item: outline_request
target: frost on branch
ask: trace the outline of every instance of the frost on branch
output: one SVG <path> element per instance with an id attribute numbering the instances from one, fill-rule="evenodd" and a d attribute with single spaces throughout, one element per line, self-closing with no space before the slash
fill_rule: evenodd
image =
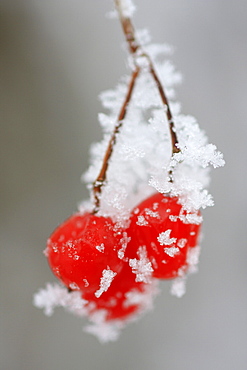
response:
<path id="1" fill-rule="evenodd" d="M 176 133 L 178 137 L 180 152 L 175 154 L 170 159 L 171 143 L 167 117 L 156 85 L 147 70 L 142 71 L 138 78 L 125 120 L 116 142 L 108 171 L 107 180 L 102 193 L 101 206 L 101 213 L 120 218 L 128 218 L 129 211 L 133 206 L 156 190 L 163 193 L 169 193 L 179 197 L 186 210 L 191 211 L 213 205 L 213 199 L 207 188 L 209 184 L 209 167 L 219 167 L 224 165 L 223 155 L 217 150 L 215 145 L 209 143 L 206 135 L 200 128 L 194 117 L 181 114 L 180 105 L 175 99 L 175 93 L 174 86 L 181 81 L 181 76 L 170 61 L 165 60 L 167 49 L 162 45 L 146 45 L 145 49 L 151 51 L 153 60 L 170 102 L 174 120 Z M 100 96 L 103 105 L 109 112 L 98 116 L 103 130 L 104 137 L 101 143 L 93 144 L 91 151 L 91 163 L 83 178 L 89 185 L 93 182 L 98 173 L 105 149 L 126 92 L 129 78 L 124 77 L 114 90 L 105 91 Z M 173 170 L 173 182 L 169 182 L 168 171 Z"/>
<path id="2" fill-rule="evenodd" d="M 118 2 L 121 6 L 122 13 L 124 17 L 131 18 L 132 18 L 135 11 L 136 11 L 136 7 L 133 2 L 132 0 L 116 0 L 116 4 L 118 4 Z M 118 14 L 116 10 L 114 10 L 108 14 L 110 18 L 117 18 L 118 16 Z"/>
<path id="3" fill-rule="evenodd" d="M 124 17 L 131 18 L 133 15 L 136 9 L 136 7 L 133 2 L 132 0 L 121 0 L 121 3 L 122 13 Z"/>

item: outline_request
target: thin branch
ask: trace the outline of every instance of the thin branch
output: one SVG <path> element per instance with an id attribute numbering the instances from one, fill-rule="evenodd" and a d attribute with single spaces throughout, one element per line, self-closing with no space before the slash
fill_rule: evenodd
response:
<path id="1" fill-rule="evenodd" d="M 135 35 L 135 31 L 132 22 L 130 18 L 124 16 L 121 5 L 121 0 L 115 0 L 115 5 L 119 15 L 119 17 L 122 27 L 127 43 L 129 47 L 130 54 L 133 55 L 134 59 L 138 56 L 146 57 L 149 65 L 149 70 L 157 86 L 162 102 L 166 108 L 166 113 L 168 121 L 171 138 L 172 148 L 172 154 L 180 152 L 177 145 L 178 141 L 174 126 L 174 122 L 168 100 L 165 93 L 164 89 L 156 72 L 153 64 L 151 59 L 147 53 L 143 51 L 141 45 L 137 41 Z"/>
<path id="2" fill-rule="evenodd" d="M 100 205 L 100 196 L 102 187 L 105 183 L 106 179 L 107 171 L 109 165 L 109 161 L 113 152 L 113 148 L 116 142 L 117 136 L 122 125 L 127 112 L 128 105 L 131 99 L 136 80 L 140 72 L 140 68 L 136 67 L 132 74 L 127 93 L 124 101 L 118 116 L 118 118 L 111 137 L 104 157 L 101 169 L 98 176 L 93 184 L 94 206 L 94 213 L 98 212 Z"/>

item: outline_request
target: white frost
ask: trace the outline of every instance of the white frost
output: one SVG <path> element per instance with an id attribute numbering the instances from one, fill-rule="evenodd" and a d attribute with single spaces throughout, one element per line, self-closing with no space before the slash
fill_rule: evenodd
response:
<path id="1" fill-rule="evenodd" d="M 186 281 L 185 277 L 179 277 L 175 279 L 172 282 L 171 290 L 171 294 L 179 298 L 181 298 L 186 292 Z"/>
<path id="2" fill-rule="evenodd" d="M 103 253 L 105 248 L 104 243 L 102 243 L 94 248 L 96 248 L 96 249 L 102 253 Z"/>
<path id="3" fill-rule="evenodd" d="M 81 294 L 79 291 L 69 292 L 66 287 L 61 286 L 58 284 L 52 284 L 48 283 L 45 289 L 41 289 L 34 295 L 33 302 L 34 306 L 43 309 L 45 314 L 50 317 L 54 312 L 55 307 L 61 307 L 65 308 L 70 311 L 81 315 L 85 315 L 84 305 L 88 302 L 81 298 Z"/>
<path id="4" fill-rule="evenodd" d="M 123 259 L 125 254 L 125 251 L 130 240 L 131 240 L 130 236 L 129 238 L 126 232 L 123 232 L 123 236 L 120 240 L 121 245 L 122 247 L 118 252 L 118 258 Z"/>
<path id="5" fill-rule="evenodd" d="M 161 246 L 162 245 L 171 245 L 176 242 L 177 238 L 170 238 L 170 235 L 172 231 L 173 230 L 169 229 L 164 232 L 160 233 L 158 237 L 157 238 Z"/>
<path id="6" fill-rule="evenodd" d="M 143 226 L 148 225 L 148 221 L 146 220 L 144 216 L 140 215 L 136 218 L 138 219 L 136 223 L 138 226 Z"/>
<path id="7" fill-rule="evenodd" d="M 131 18 L 132 18 L 135 11 L 136 11 L 136 7 L 133 2 L 132 0 L 121 0 L 120 2 L 119 0 L 121 10 L 124 17 Z M 109 13 L 108 12 L 108 16 L 111 18 L 115 18 L 118 17 L 118 14 L 116 10 L 114 10 Z"/>
<path id="8" fill-rule="evenodd" d="M 83 330 L 88 333 L 95 335 L 101 343 L 105 343 L 112 342 L 116 341 L 119 338 L 120 332 L 123 327 L 123 326 L 120 321 L 116 322 L 111 322 L 93 323 L 86 326 L 85 326 Z"/>
<path id="9" fill-rule="evenodd" d="M 152 265 L 150 261 L 147 257 L 147 254 L 145 246 L 140 246 L 138 252 L 137 252 L 139 259 L 129 259 L 129 264 L 132 269 L 132 272 L 136 274 L 136 280 L 137 282 L 141 282 L 150 283 L 153 270 Z"/>
<path id="10" fill-rule="evenodd" d="M 174 257 L 176 255 L 180 252 L 179 248 L 173 246 L 173 247 L 168 248 L 164 248 L 164 252 L 171 257 Z"/>
<path id="11" fill-rule="evenodd" d="M 107 291 L 111 284 L 114 278 L 114 277 L 118 274 L 109 269 L 111 268 L 107 268 L 102 271 L 102 276 L 100 280 L 100 289 L 99 289 L 95 292 L 95 296 L 98 298 L 102 295 L 103 292 Z"/>
<path id="12" fill-rule="evenodd" d="M 121 6 L 122 12 L 125 17 L 127 17 L 131 18 L 133 15 L 136 9 L 136 7 L 133 2 L 132 0 L 121 0 Z"/>
<path id="13" fill-rule="evenodd" d="M 190 248 L 187 253 L 187 262 L 189 267 L 188 272 L 191 273 L 195 273 L 198 271 L 198 267 L 200 252 L 200 246 L 195 246 L 197 247 Z"/>

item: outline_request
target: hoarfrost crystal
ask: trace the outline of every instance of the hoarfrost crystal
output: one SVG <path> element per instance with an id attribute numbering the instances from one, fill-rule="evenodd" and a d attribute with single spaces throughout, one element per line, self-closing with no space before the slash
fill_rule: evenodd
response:
<path id="1" fill-rule="evenodd" d="M 131 259 L 129 260 L 129 264 L 132 269 L 133 273 L 137 274 L 136 275 L 136 281 L 139 282 L 143 282 L 148 283 L 151 281 L 151 277 L 153 270 L 151 263 L 148 259 L 147 257 L 147 253 L 145 247 L 143 246 L 144 247 L 140 247 L 137 253 L 139 257 L 139 259 Z"/>
<path id="2" fill-rule="evenodd" d="M 100 281 L 100 289 L 95 292 L 95 296 L 98 298 L 100 297 L 103 292 L 107 291 L 111 284 L 114 278 L 114 277 L 118 274 L 112 271 L 108 268 L 108 269 L 103 270 L 102 275 L 102 277 Z"/>
<path id="3" fill-rule="evenodd" d="M 169 248 L 164 248 L 164 252 L 171 257 L 173 257 L 177 254 L 179 253 L 179 248 L 175 247 L 171 247 Z"/>
<path id="4" fill-rule="evenodd" d="M 78 315 L 85 315 L 85 305 L 87 301 L 81 298 L 81 293 L 76 291 L 69 293 L 66 287 L 55 284 L 47 284 L 46 289 L 40 289 L 34 296 L 33 302 L 35 306 L 39 308 L 44 309 L 44 313 L 48 316 L 51 316 L 54 312 L 55 307 L 61 307 L 65 308 L 69 311 L 74 313 Z"/>
<path id="5" fill-rule="evenodd" d="M 163 245 L 170 245 L 176 242 L 177 239 L 175 238 L 170 238 L 170 235 L 172 231 L 173 230 L 169 229 L 164 232 L 160 233 L 158 238 L 157 238 L 160 244 Z"/>

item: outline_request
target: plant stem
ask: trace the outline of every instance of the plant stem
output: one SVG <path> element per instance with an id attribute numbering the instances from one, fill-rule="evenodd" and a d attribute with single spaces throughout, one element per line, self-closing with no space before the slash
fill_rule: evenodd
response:
<path id="1" fill-rule="evenodd" d="M 129 83 L 127 93 L 124 101 L 119 113 L 118 118 L 106 150 L 101 169 L 98 176 L 93 184 L 94 205 L 94 209 L 93 213 L 95 213 L 99 210 L 100 204 L 100 196 L 102 187 L 105 183 L 106 179 L 107 171 L 109 165 L 109 161 L 113 151 L 113 148 L 116 142 L 117 136 L 122 125 L 127 112 L 128 105 L 131 99 L 136 80 L 138 76 L 140 71 L 140 67 L 136 67 L 136 68 L 132 73 L 131 79 Z"/>
<path id="2" fill-rule="evenodd" d="M 143 51 L 141 45 L 139 45 L 136 39 L 135 35 L 135 31 L 132 23 L 130 18 L 124 16 L 121 4 L 121 0 L 115 0 L 115 5 L 119 15 L 119 17 L 125 37 L 129 47 L 130 54 L 133 55 L 134 61 L 137 57 L 141 56 L 146 58 L 149 65 L 149 69 L 150 73 L 154 80 L 156 84 L 163 104 L 164 104 L 169 126 L 170 133 L 172 146 L 172 154 L 180 152 L 177 145 L 178 141 L 174 126 L 174 123 L 170 107 L 164 89 L 156 72 L 153 64 L 151 59 L 147 53 Z"/>

